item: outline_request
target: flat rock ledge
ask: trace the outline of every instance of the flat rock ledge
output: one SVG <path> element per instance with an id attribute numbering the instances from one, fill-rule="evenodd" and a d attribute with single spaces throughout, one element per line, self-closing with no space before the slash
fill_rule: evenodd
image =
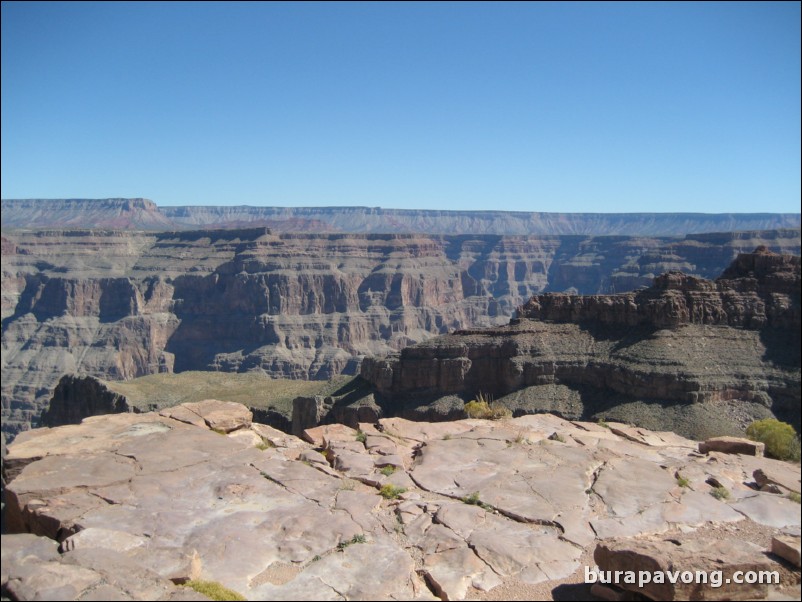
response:
<path id="1" fill-rule="evenodd" d="M 75 425 L 22 432 L 9 448 L 5 466 L 11 479 L 6 489 L 6 534 L 2 539 L 2 595 L 11 599 L 121 599 L 176 600 L 205 599 L 181 584 L 192 579 L 215 581 L 253 600 L 471 599 L 500 587 L 535 587 L 547 592 L 582 573 L 593 550 L 600 566 L 640 567 L 638 557 L 681 563 L 725 561 L 745 566 L 780 566 L 781 558 L 742 544 L 693 540 L 693 531 L 710 525 L 751 524 L 770 530 L 781 544 L 793 546 L 800 523 L 800 507 L 786 492 L 798 488 L 799 467 L 762 457 L 713 451 L 699 455 L 696 441 L 613 423 L 608 426 L 568 421 L 544 413 L 499 421 L 413 422 L 397 418 L 362 424 L 358 430 L 338 424 L 307 429 L 301 439 L 254 422 L 239 404 L 212 401 L 181 405 L 158 413 L 95 416 Z M 761 599 L 766 590 L 727 589 L 730 599 Z M 678 589 L 648 593 L 668 599 L 694 599 L 695 593 Z M 685 542 L 665 538 L 674 533 L 689 534 Z M 767 480 L 785 485 L 764 490 Z"/>

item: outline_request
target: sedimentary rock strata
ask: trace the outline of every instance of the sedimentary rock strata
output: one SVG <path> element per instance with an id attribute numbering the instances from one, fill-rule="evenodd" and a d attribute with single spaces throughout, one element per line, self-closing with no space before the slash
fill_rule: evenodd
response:
<path id="1" fill-rule="evenodd" d="M 9 449 L 6 523 L 12 535 L 3 535 L 3 591 L 25 600 L 58 592 L 76 598 L 98 588 L 140 599 L 172 599 L 181 593 L 172 583 L 191 578 L 214 580 L 253 599 L 458 599 L 507 584 L 541 584 L 547 591 L 584 570 L 580 560 L 611 538 L 666 538 L 707 525 L 749 525 L 777 533 L 800 524 L 799 505 L 780 494 L 759 491 L 752 474 L 759 469 L 790 477 L 799 467 L 764 458 L 718 453 L 698 454 L 697 443 L 670 433 L 646 431 L 612 423 L 609 428 L 542 415 L 499 421 L 468 420 L 446 423 L 416 423 L 397 418 L 362 425 L 359 431 L 337 424 L 306 430 L 303 440 L 249 421 L 244 409 L 211 402 L 145 414 L 119 414 L 89 418 L 79 425 L 29 431 L 19 436 Z M 731 497 L 719 500 L 710 495 L 714 483 L 725 483 Z M 226 436 L 209 428 L 224 423 L 232 429 Z"/>
<path id="2" fill-rule="evenodd" d="M 497 325 L 507 322 L 515 308 L 536 293 L 549 290 L 593 293 L 626 290 L 645 284 L 661 272 L 672 268 L 707 277 L 720 273 L 737 253 L 764 244 L 777 251 L 800 253 L 799 230 L 694 235 L 681 238 L 520 236 L 326 235 L 275 233 L 263 227 L 234 230 L 158 233 L 80 230 L 4 232 L 2 244 L 2 370 L 3 430 L 12 434 L 37 421 L 61 375 L 75 373 L 115 380 L 162 372 L 194 370 L 261 371 L 271 376 L 307 379 L 356 372 L 363 356 L 382 355 L 455 329 Z"/>
<path id="3" fill-rule="evenodd" d="M 666 418 L 662 425 L 699 438 L 722 434 L 716 428 L 738 432 L 734 423 L 762 417 L 767 410 L 792 423 L 799 424 L 800 370 L 800 257 L 760 252 L 740 255 L 718 280 L 710 281 L 674 272 L 656 278 L 652 287 L 636 292 L 604 296 L 549 294 L 535 296 L 519 309 L 518 317 L 505 327 L 463 330 L 402 349 L 401 353 L 384 358 L 366 358 L 360 373 L 399 408 L 414 397 L 456 394 L 470 396 L 482 393 L 499 398 L 513 393 L 512 406 L 522 399 L 520 411 L 554 410 L 568 417 L 586 417 L 626 402 L 645 402 L 654 408 L 683 406 L 692 413 L 698 403 L 720 404 L 715 413 L 733 413 L 731 425 L 720 424 L 708 431 L 708 424 L 674 424 Z M 660 418 L 651 425 L 661 426 Z"/>

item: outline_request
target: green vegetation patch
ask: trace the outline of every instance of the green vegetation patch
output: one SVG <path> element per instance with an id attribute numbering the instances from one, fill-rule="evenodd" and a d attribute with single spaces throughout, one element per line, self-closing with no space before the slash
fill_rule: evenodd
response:
<path id="1" fill-rule="evenodd" d="M 722 501 L 730 498 L 730 494 L 729 490 L 725 487 L 721 486 L 717 486 L 712 489 L 710 493 L 713 497 L 717 499 Z"/>
<path id="2" fill-rule="evenodd" d="M 754 421 L 747 427 L 746 434 L 752 440 L 764 443 L 766 455 L 776 459 L 800 462 L 800 440 L 792 425 L 772 418 Z"/>
<path id="3" fill-rule="evenodd" d="M 474 492 L 462 498 L 461 497 L 461 501 L 469 505 L 475 505 L 480 507 L 487 511 L 491 511 L 493 510 L 492 506 L 482 502 L 480 499 L 478 492 Z"/>
<path id="4" fill-rule="evenodd" d="M 183 403 L 214 399 L 242 403 L 248 407 L 264 409 L 270 408 L 290 417 L 293 399 L 300 396 L 308 397 L 316 395 L 330 396 L 346 386 L 354 377 L 337 377 L 328 381 L 308 381 L 271 378 L 261 372 L 235 373 L 196 371 L 188 371 L 175 374 L 166 373 L 150 375 L 123 382 L 103 381 L 107 388 L 126 397 L 128 404 L 146 410 L 170 407 Z"/>
<path id="5" fill-rule="evenodd" d="M 339 550 L 343 550 L 349 546 L 355 544 L 359 544 L 366 543 L 366 538 L 364 534 L 356 535 L 349 540 L 340 542 L 337 547 Z"/>
<path id="6" fill-rule="evenodd" d="M 215 581 L 191 580 L 183 584 L 186 587 L 188 587 L 204 595 L 213 600 L 220 601 L 242 601 L 247 600 L 247 598 Z"/>
<path id="7" fill-rule="evenodd" d="M 495 420 L 512 417 L 512 413 L 508 408 L 501 404 L 496 402 L 492 402 L 480 392 L 476 399 L 466 403 L 464 409 L 469 418 Z"/>
<path id="8" fill-rule="evenodd" d="M 381 496 L 387 499 L 397 499 L 399 496 L 407 491 L 407 489 L 403 487 L 399 487 L 388 483 L 382 486 L 379 492 Z"/>
<path id="9" fill-rule="evenodd" d="M 263 437 L 262 436 L 262 441 L 255 446 L 258 450 L 264 451 L 270 448 L 274 448 L 275 446 L 272 442 L 267 439 Z"/>

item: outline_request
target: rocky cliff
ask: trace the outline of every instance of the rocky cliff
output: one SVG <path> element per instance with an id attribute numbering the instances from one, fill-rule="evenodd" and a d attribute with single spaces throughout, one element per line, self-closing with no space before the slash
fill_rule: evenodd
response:
<path id="1" fill-rule="evenodd" d="M 266 226 L 278 231 L 305 232 L 390 233 L 527 235 L 580 235 L 584 236 L 617 235 L 663 236 L 710 232 L 800 228 L 800 214 L 775 214 L 629 213 L 625 214 L 488 211 L 448 211 L 385 209 L 378 207 L 294 207 L 212 206 L 158 206 L 148 199 L 2 199 L 2 227 L 7 228 L 63 228 L 67 227 L 160 230 L 231 228 Z"/>
<path id="2" fill-rule="evenodd" d="M 450 236 L 275 233 L 263 227 L 225 230 L 153 233 L 94 230 L 6 231 L 2 240 L 2 383 L 3 429 L 13 434 L 37 419 L 62 374 L 73 373 L 123 380 L 154 373 L 191 370 L 260 371 L 268 375 L 295 378 L 326 378 L 339 373 L 355 373 L 363 356 L 382 355 L 455 329 L 496 326 L 506 323 L 517 306 L 541 291 L 575 290 L 586 294 L 628 290 L 647 283 L 661 271 L 676 269 L 705 278 L 720 273 L 738 253 L 763 244 L 776 251 L 800 254 L 800 230 L 694 235 L 676 238 L 551 236 Z"/>
<path id="3" fill-rule="evenodd" d="M 697 443 L 667 432 L 652 432 L 623 425 L 571 422 L 546 414 L 499 421 L 471 420 L 432 424 L 392 418 L 359 425 L 360 431 L 337 424 L 305 430 L 302 440 L 254 422 L 243 405 L 207 400 L 179 405 L 159 413 L 109 415 L 89 418 L 81 424 L 22 433 L 7 451 L 6 532 L 2 537 L 1 595 L 10 600 L 72 599 L 181 600 L 204 599 L 178 584 L 191 580 L 213 580 L 251 600 L 459 600 L 490 596 L 507 599 L 594 599 L 583 579 L 593 553 L 602 569 L 720 571 L 722 588 L 699 584 L 692 589 L 640 588 L 651 599 L 799 599 L 799 505 L 787 498 L 800 493 L 799 466 L 763 457 L 750 441 L 753 456 L 718 447 L 699 454 Z M 739 585 L 727 582 L 735 570 L 778 571 L 780 583 Z M 763 551 L 783 552 L 774 542 L 787 544 L 781 558 L 796 559 L 795 566 Z M 622 599 L 609 590 L 605 599 Z"/>
<path id="4" fill-rule="evenodd" d="M 397 414 L 408 400 L 451 395 L 474 396 L 480 393 L 505 400 L 519 412 L 551 410 L 573 418 L 612 415 L 701 438 L 711 430 L 732 430 L 735 425 L 765 416 L 768 410 L 793 424 L 800 424 L 800 257 L 774 254 L 761 250 L 741 256 L 714 282 L 674 272 L 657 277 L 652 287 L 638 292 L 599 296 L 552 294 L 537 295 L 524 304 L 508 326 L 485 329 L 465 329 L 406 348 L 399 353 L 382 359 L 368 358 L 362 363 L 361 375 L 389 400 Z M 712 412 L 698 404 L 716 407 Z"/>

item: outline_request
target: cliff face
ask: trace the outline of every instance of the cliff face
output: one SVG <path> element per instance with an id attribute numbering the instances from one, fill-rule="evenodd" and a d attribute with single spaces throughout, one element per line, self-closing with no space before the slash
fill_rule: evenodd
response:
<path id="1" fill-rule="evenodd" d="M 613 214 L 488 211 L 448 211 L 385 209 L 378 207 L 300 207 L 202 206 L 159 207 L 147 199 L 8 199 L 2 201 L 2 227 L 7 228 L 104 228 L 150 230 L 179 230 L 267 226 L 277 231 L 300 232 L 399 233 L 443 234 L 462 233 L 498 235 L 579 235 L 584 236 L 617 235 L 664 236 L 708 232 L 759 230 L 800 227 L 800 214 L 737 214 L 641 213 Z"/>
<path id="2" fill-rule="evenodd" d="M 723 325 L 752 329 L 767 327 L 800 330 L 799 278 L 800 270 L 800 256 L 770 254 L 765 247 L 761 247 L 754 253 L 740 255 L 715 282 L 677 272 L 670 272 L 655 278 L 653 286 L 641 291 L 618 295 L 586 296 L 559 294 L 538 295 L 532 298 L 517 311 L 520 318 L 558 322 L 594 323 L 598 325 L 621 326 L 650 326 L 656 328 L 674 328 L 689 324 Z"/>
<path id="3" fill-rule="evenodd" d="M 382 359 L 366 358 L 360 373 L 386 397 L 400 404 L 412 395 L 431 396 L 454 394 L 475 395 L 480 392 L 498 398 L 526 388 L 531 399 L 541 399 L 553 394 L 555 386 L 576 391 L 586 407 L 562 412 L 583 415 L 604 405 L 634 401 L 668 404 L 718 403 L 739 400 L 764 406 L 785 419 L 799 423 L 800 369 L 800 257 L 774 255 L 761 248 L 757 253 L 740 255 L 716 282 L 674 272 L 658 277 L 650 289 L 611 296 L 537 295 L 521 307 L 509 326 L 480 330 L 463 330 L 404 349 L 401 353 Z"/>
<path id="4" fill-rule="evenodd" d="M 37 419 L 61 376 L 69 372 L 109 379 L 126 379 L 159 372 L 195 370 L 260 371 L 275 377 L 324 378 L 342 372 L 357 373 L 362 356 L 383 355 L 455 329 L 497 326 L 507 322 L 515 309 L 531 296 L 549 290 L 565 290 L 567 283 L 584 293 L 612 292 L 639 286 L 664 269 L 681 269 L 701 277 L 720 273 L 737 253 L 763 244 L 776 251 L 800 253 L 799 230 L 687 236 L 682 238 L 519 236 L 459 236 L 308 234 L 274 233 L 264 227 L 234 230 L 158 233 L 87 230 L 22 232 L 4 232 L 2 243 L 2 383 L 3 429 L 13 434 Z"/>

